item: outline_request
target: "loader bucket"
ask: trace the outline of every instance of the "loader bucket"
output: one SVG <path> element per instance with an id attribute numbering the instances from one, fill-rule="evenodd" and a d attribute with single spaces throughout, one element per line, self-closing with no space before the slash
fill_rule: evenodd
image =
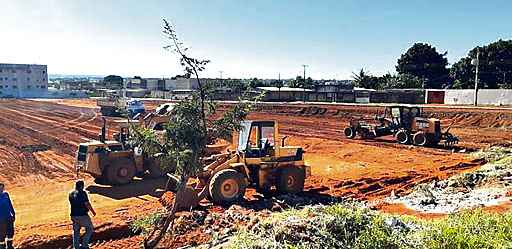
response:
<path id="1" fill-rule="evenodd" d="M 187 185 L 184 190 L 180 194 L 178 191 L 178 187 L 179 179 L 175 176 L 171 174 L 167 174 L 168 178 L 168 182 L 165 190 L 172 192 L 176 195 L 177 203 L 176 201 L 178 211 L 187 211 L 192 209 L 198 206 L 201 200 L 205 198 L 206 190 L 204 189 L 197 190 L 191 185 Z"/>

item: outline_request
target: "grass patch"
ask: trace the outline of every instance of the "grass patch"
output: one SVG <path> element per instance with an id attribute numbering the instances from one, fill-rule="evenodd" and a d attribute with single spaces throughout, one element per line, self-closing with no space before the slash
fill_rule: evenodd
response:
<path id="1" fill-rule="evenodd" d="M 472 211 L 465 211 L 450 215 L 446 218 L 440 220 L 427 222 L 424 227 L 420 232 L 426 248 L 431 248 L 438 249 L 445 248 L 450 249 L 467 248 L 472 249 L 483 248 L 512 248 L 512 213 L 498 214 L 489 213 L 481 210 L 474 210 Z"/>
<path id="2" fill-rule="evenodd" d="M 453 214 L 441 219 L 426 221 L 407 216 L 395 216 L 384 214 L 364 208 L 347 207 L 340 204 L 331 206 L 311 208 L 306 211 L 292 210 L 277 216 L 272 217 L 249 230 L 240 231 L 231 242 L 229 248 L 269 249 L 280 248 L 300 249 L 313 248 L 334 248 L 359 249 L 374 248 L 397 249 L 407 248 L 462 249 L 491 249 L 512 248 L 512 213 L 498 214 L 488 213 L 481 210 L 466 211 Z"/>
<path id="3" fill-rule="evenodd" d="M 130 225 L 131 230 L 135 233 L 140 233 L 143 235 L 147 235 L 155 225 L 158 225 L 161 221 L 163 216 L 163 212 L 157 212 L 141 217 L 133 221 Z"/>

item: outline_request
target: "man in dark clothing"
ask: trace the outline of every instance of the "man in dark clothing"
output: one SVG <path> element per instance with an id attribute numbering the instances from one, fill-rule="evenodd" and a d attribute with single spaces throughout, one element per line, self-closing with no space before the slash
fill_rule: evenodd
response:
<path id="1" fill-rule="evenodd" d="M 69 195 L 69 200 L 71 207 L 71 218 L 73 225 L 73 248 L 78 249 L 89 248 L 89 241 L 93 233 L 93 225 L 91 219 L 88 214 L 89 210 L 95 217 L 96 214 L 89 201 L 87 194 L 84 190 L 84 180 L 78 180 L 75 184 L 75 190 L 71 191 Z M 80 243 L 80 231 L 82 227 L 85 227 L 85 234 L 83 238 L 82 243 Z"/>
<path id="2" fill-rule="evenodd" d="M 13 244 L 14 229 L 15 213 L 13 206 L 8 193 L 4 191 L 4 184 L 0 182 L 0 249 L 14 249 Z"/>

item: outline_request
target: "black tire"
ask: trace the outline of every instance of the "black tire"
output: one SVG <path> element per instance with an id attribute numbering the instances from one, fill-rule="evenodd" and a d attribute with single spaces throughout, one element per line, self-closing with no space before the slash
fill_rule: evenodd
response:
<path id="1" fill-rule="evenodd" d="M 216 173 L 212 178 L 209 185 L 209 192 L 213 203 L 221 205 L 230 204 L 235 202 L 243 198 L 245 194 L 246 187 L 244 181 L 244 175 L 241 173 L 233 169 L 225 169 Z"/>
<path id="2" fill-rule="evenodd" d="M 398 143 L 401 144 L 409 144 L 411 139 L 408 132 L 404 130 L 400 130 L 395 134 L 395 138 Z"/>
<path id="3" fill-rule="evenodd" d="M 305 178 L 305 174 L 304 170 L 296 167 L 289 167 L 287 168 L 283 168 L 280 173 L 276 188 L 279 193 L 290 193 L 295 194 L 303 191 L 304 187 Z"/>
<path id="4" fill-rule="evenodd" d="M 425 146 L 429 144 L 427 135 L 424 132 L 420 131 L 415 133 L 412 140 L 413 140 L 413 144 L 417 146 Z"/>
<path id="5" fill-rule="evenodd" d="M 346 127 L 344 130 L 344 134 L 347 138 L 352 139 L 356 137 L 356 130 L 354 128 L 350 127 Z"/>
<path id="6" fill-rule="evenodd" d="M 147 158 L 149 159 L 144 160 L 144 164 L 145 164 L 148 171 L 148 176 L 151 178 L 159 178 L 163 176 L 165 174 L 161 168 L 158 160 L 151 158 Z"/>
<path id="7" fill-rule="evenodd" d="M 101 112 L 102 116 L 113 116 L 113 115 L 115 111 L 115 109 L 110 107 L 101 107 L 100 110 L 100 114 Z"/>
<path id="8" fill-rule="evenodd" d="M 159 178 L 163 176 L 164 174 L 162 170 L 158 164 L 150 164 L 148 167 L 148 176 L 151 178 Z"/>
<path id="9" fill-rule="evenodd" d="M 124 158 L 120 158 L 114 163 L 110 165 L 105 169 L 107 178 L 110 184 L 117 185 L 122 185 L 130 183 L 135 175 L 136 169 L 134 164 L 131 160 Z"/>

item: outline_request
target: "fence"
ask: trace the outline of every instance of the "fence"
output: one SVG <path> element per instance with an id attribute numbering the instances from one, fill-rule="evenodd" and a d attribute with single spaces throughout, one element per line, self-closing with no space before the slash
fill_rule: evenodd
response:
<path id="1" fill-rule="evenodd" d="M 474 103 L 474 90 L 470 89 L 392 89 L 390 90 L 377 91 L 359 90 L 345 90 L 338 92 L 307 92 L 306 100 L 313 102 L 326 102 L 361 103 L 390 103 L 413 104 L 422 104 L 426 103 L 431 104 L 470 105 Z M 512 106 L 512 89 L 482 89 L 478 91 L 478 105 L 492 105 L 501 106 L 508 105 Z M 276 92 L 270 92 L 265 96 L 264 101 L 302 101 L 304 92 L 282 92 L 279 94 Z M 185 92 L 181 93 L 160 91 L 152 91 L 151 96 L 156 98 L 179 99 L 188 97 L 191 93 Z M 235 95 L 229 93 L 230 96 L 222 96 L 221 92 L 215 99 L 233 99 Z"/>

